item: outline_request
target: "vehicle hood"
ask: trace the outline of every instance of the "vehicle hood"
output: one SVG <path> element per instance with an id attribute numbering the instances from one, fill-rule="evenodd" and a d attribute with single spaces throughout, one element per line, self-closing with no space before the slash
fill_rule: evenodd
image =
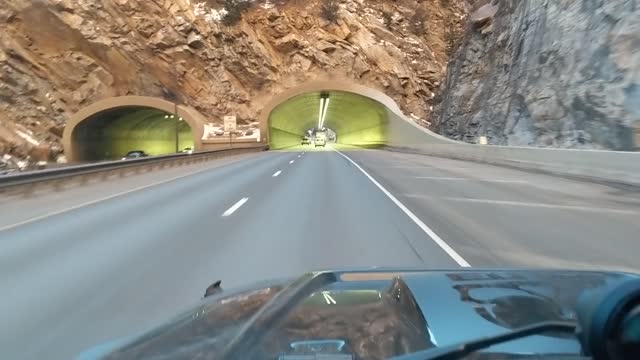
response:
<path id="1" fill-rule="evenodd" d="M 176 318 L 165 325 L 131 341 L 107 355 L 106 359 L 173 358 L 207 358 L 286 359 L 294 356 L 320 354 L 353 359 L 381 359 L 435 347 L 440 347 L 499 333 L 543 321 L 576 321 L 576 301 L 583 292 L 594 291 L 634 275 L 610 272 L 495 270 L 409 270 L 370 269 L 366 270 L 314 272 L 292 281 L 280 281 L 250 289 L 223 293 L 204 300 L 200 306 Z M 572 336 L 564 334 L 549 334 L 530 337 L 492 347 L 490 351 L 508 353 L 561 353 L 574 354 L 580 351 L 579 342 Z"/>

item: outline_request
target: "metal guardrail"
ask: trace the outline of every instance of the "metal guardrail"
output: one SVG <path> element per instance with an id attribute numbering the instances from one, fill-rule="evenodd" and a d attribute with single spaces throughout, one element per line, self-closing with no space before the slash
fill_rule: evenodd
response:
<path id="1" fill-rule="evenodd" d="M 44 184 L 53 186 L 54 189 L 59 190 L 75 180 L 79 180 L 83 183 L 88 182 L 90 177 L 102 176 L 103 180 L 115 175 L 123 177 L 129 173 L 141 173 L 143 169 L 150 170 L 205 161 L 216 158 L 250 152 L 254 152 L 267 150 L 268 146 L 262 145 L 197 152 L 191 154 L 183 153 L 148 157 L 136 159 L 107 161 L 96 163 L 70 166 L 52 169 L 38 170 L 0 176 L 0 194 L 17 191 L 25 195 L 33 193 L 39 186 Z"/>

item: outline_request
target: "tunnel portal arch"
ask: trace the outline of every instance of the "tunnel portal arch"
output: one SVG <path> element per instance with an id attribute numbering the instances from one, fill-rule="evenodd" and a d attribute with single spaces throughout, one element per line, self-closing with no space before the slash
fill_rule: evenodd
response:
<path id="1" fill-rule="evenodd" d="M 92 145 L 89 140 L 82 138 L 83 127 L 89 126 L 92 121 L 110 114 L 116 115 L 131 110 L 151 109 L 168 114 L 174 114 L 181 118 L 190 129 L 193 147 L 199 151 L 202 147 L 202 137 L 206 120 L 198 111 L 188 106 L 174 103 L 160 98 L 141 96 L 120 96 L 101 100 L 86 107 L 77 112 L 67 121 L 63 135 L 63 144 L 65 153 L 69 161 L 74 162 L 92 160 L 88 154 L 88 150 Z M 102 119 L 105 123 L 109 121 Z"/>
<path id="2" fill-rule="evenodd" d="M 260 129 L 268 136 L 262 139 L 271 145 L 273 132 L 271 121 L 272 114 L 279 106 L 305 94 L 320 93 L 326 92 L 331 93 L 349 93 L 366 99 L 377 104 L 385 110 L 386 120 L 377 131 L 383 131 L 385 134 L 381 144 L 420 143 L 451 143 L 451 141 L 420 126 L 406 116 L 395 101 L 381 91 L 371 87 L 359 84 L 346 80 L 326 80 L 309 82 L 293 88 L 288 89 L 272 97 L 259 114 Z M 295 137 L 303 133 L 297 133 L 290 136 L 290 143 L 294 141 Z M 367 129 L 363 129 L 363 134 L 367 132 Z M 296 141 L 300 141 L 298 136 Z"/>
<path id="3" fill-rule="evenodd" d="M 296 96 L 308 93 L 327 91 L 338 91 L 351 93 L 367 97 L 380 103 L 388 108 L 393 112 L 404 117 L 404 115 L 397 104 L 393 99 L 377 89 L 347 81 L 312 81 L 284 91 L 274 96 L 265 106 L 259 116 L 260 125 L 268 126 L 268 121 L 270 113 L 279 105 Z"/>

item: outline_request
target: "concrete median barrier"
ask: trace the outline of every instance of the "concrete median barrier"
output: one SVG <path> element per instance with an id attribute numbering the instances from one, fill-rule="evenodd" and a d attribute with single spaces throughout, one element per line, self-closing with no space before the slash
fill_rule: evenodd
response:
<path id="1" fill-rule="evenodd" d="M 391 150 L 411 152 L 429 155 L 511 167 L 525 170 L 546 172 L 559 175 L 572 176 L 590 180 L 612 182 L 640 186 L 640 152 L 631 152 L 542 148 L 483 145 L 469 144 L 450 140 L 419 126 L 403 115 L 398 112 L 390 110 L 389 118 L 387 147 Z"/>

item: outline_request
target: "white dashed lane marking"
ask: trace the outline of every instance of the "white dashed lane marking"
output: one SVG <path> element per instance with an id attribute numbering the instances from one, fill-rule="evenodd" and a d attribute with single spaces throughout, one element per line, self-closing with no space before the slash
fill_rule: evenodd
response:
<path id="1" fill-rule="evenodd" d="M 241 199 L 231 207 L 222 214 L 223 217 L 227 217 L 231 215 L 236 211 L 245 203 L 250 199 L 245 197 Z"/>

